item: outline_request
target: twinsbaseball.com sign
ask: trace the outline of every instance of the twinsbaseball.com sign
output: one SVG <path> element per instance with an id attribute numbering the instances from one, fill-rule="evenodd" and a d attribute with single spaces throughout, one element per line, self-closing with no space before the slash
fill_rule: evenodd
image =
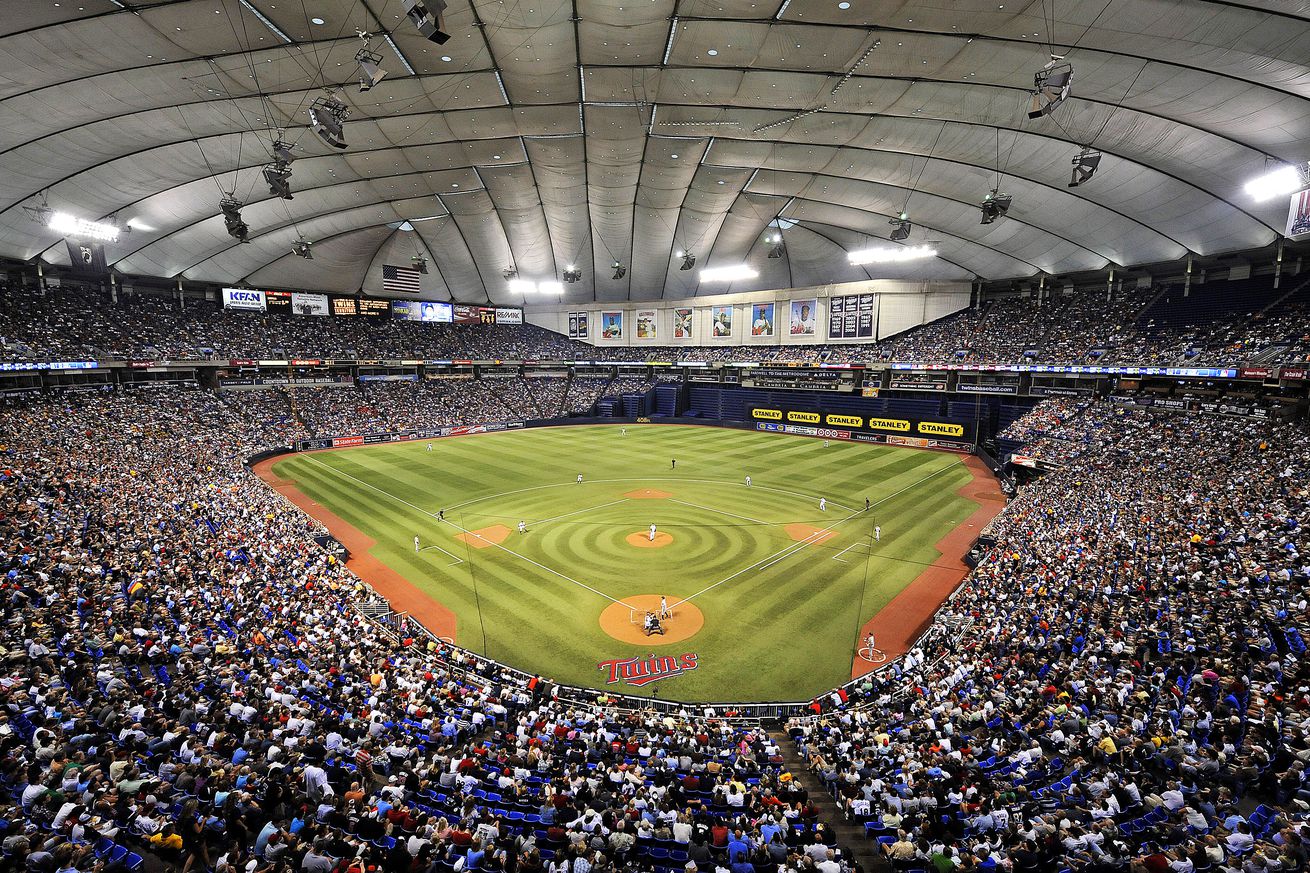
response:
<path id="1" fill-rule="evenodd" d="M 660 656 L 652 655 L 646 658 L 635 657 L 624 659 L 612 659 L 598 663 L 598 669 L 608 672 L 606 684 L 622 682 L 639 687 L 649 683 L 677 676 L 696 669 L 698 656 L 694 653 L 685 653 L 679 656 Z"/>

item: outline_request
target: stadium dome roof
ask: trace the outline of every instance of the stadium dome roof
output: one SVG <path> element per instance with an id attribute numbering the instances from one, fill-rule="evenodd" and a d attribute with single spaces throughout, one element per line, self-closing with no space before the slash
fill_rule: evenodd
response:
<path id="1" fill-rule="evenodd" d="M 1310 7 L 1273 0 L 1063 0 L 896 2 L 820 0 L 450 0 L 444 46 L 427 41 L 405 17 L 401 0 L 35 0 L 6 4 L 2 30 L 4 124 L 0 126 L 0 255 L 67 263 L 60 237 L 20 208 L 42 202 L 93 219 L 115 216 L 135 229 L 107 247 L 108 263 L 125 273 L 337 291 L 381 291 L 381 265 L 427 256 L 433 297 L 517 304 L 502 271 L 530 279 L 554 278 L 576 263 L 583 279 L 565 286 L 565 301 L 651 300 L 723 292 L 680 268 L 679 250 L 693 251 L 700 267 L 749 262 L 761 275 L 730 290 L 799 286 L 868 278 L 995 279 L 1101 269 L 1258 247 L 1274 242 L 1285 219 L 1285 200 L 1254 204 L 1241 187 L 1274 160 L 1304 160 L 1310 132 Z M 867 271 L 849 264 L 844 252 L 884 240 L 903 208 L 915 227 L 908 244 L 934 241 L 940 257 Z M 1049 117 L 1027 117 L 1033 75 L 1055 53 L 1074 65 L 1073 95 Z M 341 153 L 307 130 L 307 107 L 334 85 L 351 111 Z M 292 201 L 271 197 L 260 173 L 279 128 L 294 146 Z M 356 28 L 368 31 L 388 77 L 366 93 L 359 90 Z M 1089 143 L 1105 155 L 1092 182 L 1068 189 L 1071 158 Z M 1008 217 L 981 226 L 978 204 L 998 180 L 1014 198 Z M 251 240 L 242 246 L 226 233 L 218 199 L 235 191 Z M 768 259 L 767 231 L 781 216 L 787 256 Z M 299 238 L 314 241 L 312 261 L 290 254 Z"/>

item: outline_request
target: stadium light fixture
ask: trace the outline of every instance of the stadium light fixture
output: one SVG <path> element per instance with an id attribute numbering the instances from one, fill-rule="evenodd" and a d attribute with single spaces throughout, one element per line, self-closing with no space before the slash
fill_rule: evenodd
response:
<path id="1" fill-rule="evenodd" d="M 617 280 L 621 279 L 626 275 L 627 267 L 617 260 L 612 263 L 613 274 L 612 279 Z"/>
<path id="2" fill-rule="evenodd" d="M 279 138 L 272 145 L 272 151 L 275 161 L 279 163 L 290 164 L 296 159 L 292 151 L 293 145 L 284 141 Z"/>
<path id="3" fill-rule="evenodd" d="M 758 277 L 759 273 L 754 269 L 744 263 L 730 266 L 703 269 L 700 274 L 700 282 L 730 282 Z"/>
<path id="4" fill-rule="evenodd" d="M 1070 95 L 1073 73 L 1072 65 L 1064 61 L 1062 56 L 1052 55 L 1049 62 L 1035 74 L 1031 105 L 1028 115 L 1031 120 L 1049 115 L 1065 101 Z"/>
<path id="5" fill-rule="evenodd" d="M 532 294 L 562 294 L 564 290 L 564 284 L 557 280 L 544 280 L 540 282 L 525 279 L 513 278 L 507 282 L 508 290 L 512 293 L 526 296 Z"/>
<path id="6" fill-rule="evenodd" d="M 49 228 L 68 236 L 81 239 L 89 239 L 106 242 L 117 242 L 121 232 L 121 228 L 114 224 L 90 221 L 64 212 L 57 211 L 50 214 L 47 224 Z"/>
<path id="7" fill-rule="evenodd" d="M 243 220 L 240 211 L 243 204 L 230 193 L 219 202 L 220 209 L 224 217 L 227 233 L 242 243 L 248 242 L 249 228 Z"/>
<path id="8" fill-rule="evenodd" d="M 906 212 L 901 212 L 898 218 L 889 219 L 889 225 L 893 228 L 890 234 L 890 240 L 899 242 L 908 239 L 911 233 L 912 225 Z"/>
<path id="9" fill-rule="evenodd" d="M 334 96 L 325 96 L 313 101 L 308 109 L 308 114 L 311 128 L 324 142 L 333 147 L 342 150 L 347 148 L 343 128 L 344 122 L 350 115 L 350 109 Z"/>
<path id="10" fill-rule="evenodd" d="M 780 232 L 775 232 L 765 237 L 770 246 L 767 256 L 768 259 L 779 259 L 783 257 L 785 252 L 785 246 L 782 236 Z"/>
<path id="11" fill-rule="evenodd" d="M 1257 202 L 1262 202 L 1280 196 L 1294 193 L 1310 186 L 1310 163 L 1301 162 L 1293 164 L 1287 164 L 1248 182 L 1244 187 L 1245 192 Z"/>
<path id="12" fill-rule="evenodd" d="M 290 189 L 289 182 L 292 172 L 289 164 L 279 162 L 264 166 L 262 171 L 264 180 L 268 184 L 271 195 L 287 200 L 294 199 Z"/>
<path id="13" fill-rule="evenodd" d="M 848 261 L 853 265 L 860 265 L 876 263 L 894 263 L 922 259 L 937 256 L 937 251 L 926 244 L 918 246 L 894 248 L 875 248 L 853 251 L 848 253 Z"/>
<path id="14" fill-rule="evenodd" d="M 440 45 L 448 41 L 451 36 L 443 30 L 444 24 L 442 17 L 447 5 L 444 0 L 401 0 L 406 15 L 422 35 L 430 41 Z"/>
<path id="15" fill-rule="evenodd" d="M 563 274 L 563 282 L 572 284 L 580 281 L 582 277 L 582 272 L 574 264 L 569 264 Z"/>
<path id="16" fill-rule="evenodd" d="M 502 271 L 502 275 L 505 280 L 509 281 L 517 278 L 518 274 L 517 270 L 513 267 L 507 267 Z"/>
<path id="17" fill-rule="evenodd" d="M 304 259 L 309 260 L 313 260 L 312 249 L 313 243 L 302 238 L 294 242 L 291 249 L 292 254 Z"/>
<path id="18" fill-rule="evenodd" d="M 981 205 L 982 216 L 980 224 L 987 225 L 1006 215 L 1012 203 L 1012 195 L 1000 192 L 996 189 L 992 189 L 987 195 Z"/>
<path id="19" fill-rule="evenodd" d="M 689 251 L 678 251 L 675 256 L 682 259 L 682 263 L 678 270 L 683 271 L 689 271 L 693 269 L 696 263 L 696 258 L 694 254 Z"/>
<path id="20" fill-rule="evenodd" d="M 428 275 L 428 263 L 426 257 L 420 255 L 416 255 L 411 258 L 411 265 L 413 270 L 423 275 Z"/>
<path id="21" fill-rule="evenodd" d="M 359 65 L 361 70 L 360 85 L 360 92 L 364 93 L 370 90 L 382 81 L 387 75 L 387 71 L 381 68 L 382 56 L 365 48 L 356 53 L 355 59 Z"/>
<path id="22" fill-rule="evenodd" d="M 1084 148 L 1071 160 L 1072 166 L 1071 178 L 1067 187 L 1077 187 L 1091 180 L 1098 168 L 1102 157 L 1101 152 L 1088 148 Z"/>

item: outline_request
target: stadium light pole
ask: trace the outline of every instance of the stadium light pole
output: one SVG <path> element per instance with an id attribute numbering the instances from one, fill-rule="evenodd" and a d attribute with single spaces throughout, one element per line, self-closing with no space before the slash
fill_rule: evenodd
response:
<path id="1" fill-rule="evenodd" d="M 465 514 L 461 510 L 460 519 L 460 527 L 465 535 L 463 539 L 466 555 L 465 561 L 468 565 L 470 578 L 475 598 L 475 605 L 478 617 L 483 643 L 483 656 L 491 658 L 480 599 L 480 594 L 469 539 L 470 534 Z"/>

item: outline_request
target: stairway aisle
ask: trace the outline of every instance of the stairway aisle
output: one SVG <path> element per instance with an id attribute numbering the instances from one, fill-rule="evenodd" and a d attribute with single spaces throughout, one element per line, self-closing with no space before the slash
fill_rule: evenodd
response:
<path id="1" fill-rule="evenodd" d="M 890 866 L 881 856 L 875 843 L 866 838 L 863 828 L 847 820 L 818 777 L 808 767 L 798 754 L 793 740 L 782 728 L 768 732 L 779 747 L 788 771 L 804 786 L 819 812 L 820 820 L 828 824 L 836 835 L 841 846 L 849 848 L 853 854 L 853 859 L 859 863 L 867 873 L 890 870 Z"/>

